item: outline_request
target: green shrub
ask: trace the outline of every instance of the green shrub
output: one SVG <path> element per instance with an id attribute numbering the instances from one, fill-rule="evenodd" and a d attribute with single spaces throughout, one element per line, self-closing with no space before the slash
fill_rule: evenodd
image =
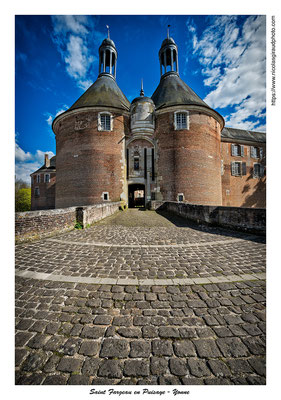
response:
<path id="1" fill-rule="evenodd" d="M 17 190 L 15 194 L 15 211 L 18 212 L 30 211 L 31 207 L 31 188 L 22 188 L 18 190 Z"/>

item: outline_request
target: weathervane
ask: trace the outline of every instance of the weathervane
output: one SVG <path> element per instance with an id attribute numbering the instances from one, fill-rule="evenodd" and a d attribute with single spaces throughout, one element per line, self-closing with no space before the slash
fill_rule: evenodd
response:
<path id="1" fill-rule="evenodd" d="M 169 40 L 169 29 L 171 25 L 168 25 L 167 32 L 167 37 Z"/>
<path id="2" fill-rule="evenodd" d="M 106 27 L 108 31 L 108 39 L 110 39 L 109 25 L 106 25 Z"/>

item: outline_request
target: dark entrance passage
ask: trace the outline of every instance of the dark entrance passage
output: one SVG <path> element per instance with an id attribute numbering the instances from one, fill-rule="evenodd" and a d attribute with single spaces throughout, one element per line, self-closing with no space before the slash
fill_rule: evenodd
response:
<path id="1" fill-rule="evenodd" d="M 129 208 L 140 207 L 145 207 L 145 185 L 141 184 L 132 184 L 128 187 L 129 207 Z"/>

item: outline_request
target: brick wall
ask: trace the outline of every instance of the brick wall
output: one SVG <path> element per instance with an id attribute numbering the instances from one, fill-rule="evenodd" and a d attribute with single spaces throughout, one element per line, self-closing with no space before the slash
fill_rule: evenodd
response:
<path id="1" fill-rule="evenodd" d="M 80 206 L 96 204 L 103 201 L 103 192 L 108 192 L 110 201 L 119 201 L 124 188 L 124 136 L 129 123 L 128 118 L 120 113 L 109 110 L 113 117 L 113 131 L 98 131 L 98 111 L 81 111 L 68 115 L 56 125 L 56 144 L 57 148 L 56 161 L 57 176 L 56 177 L 56 208 L 72 206 Z"/>
<path id="2" fill-rule="evenodd" d="M 16 242 L 20 242 L 28 240 L 38 239 L 60 233 L 74 228 L 76 222 L 78 222 L 85 228 L 87 224 L 91 224 L 115 213 L 119 208 L 121 202 L 112 203 L 107 203 L 84 207 L 73 207 L 51 210 L 46 210 L 15 213 L 15 228 Z"/>
<path id="3" fill-rule="evenodd" d="M 15 229 L 16 241 L 21 241 L 34 239 L 38 239 L 42 237 L 48 236 L 55 233 L 59 233 L 70 229 L 74 227 L 76 219 L 76 208 L 74 207 L 64 209 L 48 210 L 33 211 L 27 212 L 21 212 L 15 213 Z"/>
<path id="4" fill-rule="evenodd" d="M 183 193 L 185 201 L 196 204 L 222 205 L 221 190 L 220 159 L 220 125 L 214 118 L 201 112 L 193 111 L 189 111 L 189 130 L 174 130 L 174 112 L 168 110 L 157 115 L 156 124 L 156 135 L 158 147 L 158 178 L 163 200 L 167 200 L 176 201 L 178 193 Z"/>
<path id="5" fill-rule="evenodd" d="M 265 164 L 265 144 L 261 143 L 255 144 L 252 145 L 263 148 L 263 155 L 261 159 L 251 157 L 251 145 L 244 144 L 244 154 L 241 156 L 233 156 L 231 152 L 231 143 L 225 142 L 221 142 L 221 158 L 223 163 L 222 186 L 222 193 L 223 205 L 227 206 L 265 208 L 266 206 L 266 177 L 258 178 L 253 177 L 253 169 L 254 163 L 259 163 L 264 166 Z M 231 173 L 231 163 L 235 161 L 236 162 L 246 163 L 246 175 L 234 176 Z"/>
<path id="6" fill-rule="evenodd" d="M 242 231 L 252 233 L 265 234 L 266 230 L 266 210 L 259 208 L 247 208 L 215 206 L 198 205 L 174 202 L 159 202 L 151 202 L 151 209 L 158 210 L 166 210 L 182 217 L 189 219 L 198 223 L 204 223 Z"/>
<path id="7" fill-rule="evenodd" d="M 55 207 L 55 197 L 56 177 L 56 173 L 45 172 L 41 172 L 43 173 L 34 174 L 31 179 L 31 211 L 35 210 L 54 209 Z M 46 173 L 50 174 L 50 182 L 44 182 L 44 177 Z M 40 192 L 39 196 L 35 196 L 35 187 L 38 187 Z M 40 183 L 37 182 L 37 176 L 40 175 Z"/>

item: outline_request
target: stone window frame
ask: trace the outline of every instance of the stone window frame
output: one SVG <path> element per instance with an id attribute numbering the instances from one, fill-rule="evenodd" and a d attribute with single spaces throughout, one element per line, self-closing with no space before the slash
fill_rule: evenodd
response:
<path id="1" fill-rule="evenodd" d="M 113 117 L 112 113 L 111 113 L 107 111 L 103 111 L 99 113 L 98 114 L 98 131 L 110 132 L 113 131 Z M 110 129 L 103 129 L 101 120 L 101 116 L 104 116 L 102 115 L 109 116 L 110 118 Z"/>
<path id="2" fill-rule="evenodd" d="M 232 143 L 231 146 L 231 155 L 237 157 L 244 157 L 244 145 L 241 145 L 236 143 Z"/>
<path id="3" fill-rule="evenodd" d="M 263 178 L 264 176 L 264 166 L 260 163 L 253 163 L 253 178 Z M 258 171 L 255 171 L 255 166 L 259 166 L 259 167 Z"/>
<path id="4" fill-rule="evenodd" d="M 109 192 L 103 192 L 102 195 L 102 200 L 105 201 L 109 201 Z M 106 195 L 107 198 L 105 198 Z"/>
<path id="5" fill-rule="evenodd" d="M 178 193 L 177 196 L 177 201 L 180 202 L 184 202 L 184 194 L 182 193 Z M 182 200 L 180 200 L 180 195 L 182 198 Z"/>
<path id="6" fill-rule="evenodd" d="M 234 176 L 245 176 L 247 173 L 247 169 L 246 162 L 238 161 L 234 161 L 232 162 L 231 163 L 231 175 Z"/>
<path id="7" fill-rule="evenodd" d="M 40 190 L 39 186 L 36 186 L 34 189 L 34 196 L 36 197 L 40 197 Z"/>
<path id="8" fill-rule="evenodd" d="M 178 110 L 174 112 L 174 130 L 189 130 L 189 111 L 185 110 Z M 178 126 L 177 117 L 178 114 L 185 114 L 186 116 L 186 127 Z"/>
<path id="9" fill-rule="evenodd" d="M 46 173 L 44 176 L 44 183 L 49 183 L 51 178 L 51 177 L 49 173 Z M 48 176 L 48 180 L 47 178 Z"/>

